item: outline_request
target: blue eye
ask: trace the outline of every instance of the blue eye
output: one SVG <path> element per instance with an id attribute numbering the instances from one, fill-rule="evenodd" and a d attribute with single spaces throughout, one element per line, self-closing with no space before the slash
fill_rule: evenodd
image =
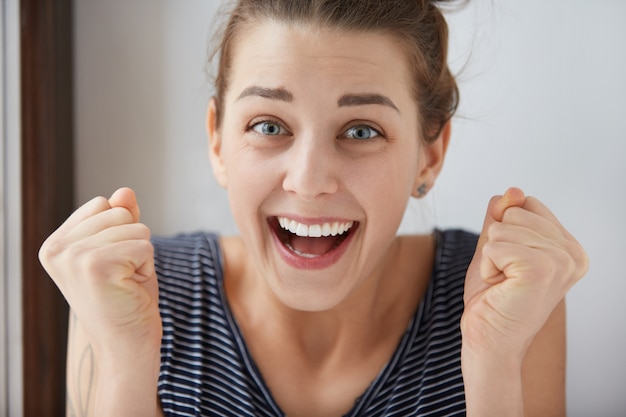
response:
<path id="1" fill-rule="evenodd" d="M 380 136 L 380 134 L 377 130 L 366 125 L 358 125 L 350 128 L 345 132 L 345 137 L 351 139 L 362 140 L 366 140 L 374 138 Z"/>
<path id="2" fill-rule="evenodd" d="M 272 136 L 283 135 L 288 133 L 286 129 L 279 124 L 274 122 L 267 121 L 257 123 L 252 126 L 252 130 L 253 130 L 257 133 L 268 136 Z"/>

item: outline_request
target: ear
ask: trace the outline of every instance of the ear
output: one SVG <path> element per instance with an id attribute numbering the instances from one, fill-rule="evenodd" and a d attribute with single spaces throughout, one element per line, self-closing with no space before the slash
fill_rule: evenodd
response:
<path id="1" fill-rule="evenodd" d="M 217 104 L 215 98 L 212 98 L 209 103 L 207 111 L 206 122 L 206 126 L 209 145 L 209 159 L 211 163 L 214 175 L 217 181 L 222 187 L 226 188 L 227 182 L 226 168 L 221 154 L 222 148 L 222 142 L 221 131 L 217 124 Z"/>
<path id="2" fill-rule="evenodd" d="M 418 198 L 424 197 L 428 190 L 432 189 L 437 178 L 442 169 L 451 134 L 451 121 L 447 121 L 436 140 L 430 143 L 424 144 L 421 151 L 420 162 L 421 167 L 416 176 L 412 193 L 412 196 Z"/>

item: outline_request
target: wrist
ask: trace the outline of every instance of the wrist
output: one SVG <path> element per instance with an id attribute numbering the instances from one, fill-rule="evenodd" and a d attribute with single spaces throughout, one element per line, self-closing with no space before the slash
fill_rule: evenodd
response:
<path id="1" fill-rule="evenodd" d="M 465 389 L 467 412 L 468 417 L 478 416 L 483 417 L 520 417 L 524 416 L 523 395 L 521 374 L 522 362 L 514 354 L 509 357 L 501 357 L 463 347 L 461 357 L 462 371 Z"/>
<path id="2" fill-rule="evenodd" d="M 98 416 L 156 416 L 159 407 L 157 389 L 160 366 L 160 353 L 154 352 L 140 355 L 130 355 L 126 357 L 96 356 L 97 376 L 97 395 L 95 399 L 95 408 Z"/>

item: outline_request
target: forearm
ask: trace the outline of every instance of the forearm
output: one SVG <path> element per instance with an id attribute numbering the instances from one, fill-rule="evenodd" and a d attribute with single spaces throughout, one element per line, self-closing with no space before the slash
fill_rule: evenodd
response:
<path id="1" fill-rule="evenodd" d="M 67 387 L 67 416 L 85 417 L 90 416 L 161 416 L 157 396 L 157 387 L 160 359 L 158 349 L 138 355 L 128 355 L 124 357 L 109 355 L 94 348 L 78 320 L 73 315 L 70 320 L 70 328 L 68 344 Z"/>
<path id="2" fill-rule="evenodd" d="M 499 360 L 464 349 L 462 353 L 462 369 L 465 388 L 467 417 L 524 417 L 524 402 L 522 385 L 521 364 L 518 359 L 508 358 Z"/>
<path id="3" fill-rule="evenodd" d="M 97 365 L 95 409 L 98 416 L 125 417 L 153 417 L 161 415 L 157 393 L 157 385 L 159 370 L 159 358 L 157 354 L 152 356 L 136 357 L 129 360 L 119 360 L 119 358 L 97 358 Z"/>

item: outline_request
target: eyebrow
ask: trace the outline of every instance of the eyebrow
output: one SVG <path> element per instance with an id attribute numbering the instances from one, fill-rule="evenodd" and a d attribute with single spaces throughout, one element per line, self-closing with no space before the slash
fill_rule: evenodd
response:
<path id="1" fill-rule="evenodd" d="M 346 94 L 339 98 L 338 103 L 338 107 L 369 105 L 382 105 L 390 107 L 399 112 L 399 110 L 390 98 L 380 94 L 373 93 L 369 94 Z M 275 100 L 289 102 L 293 102 L 293 94 L 284 88 L 271 88 L 256 86 L 251 86 L 244 89 L 237 99 L 238 100 L 248 97 L 255 96 Z"/>
<path id="2" fill-rule="evenodd" d="M 338 101 L 338 107 L 349 106 L 369 105 L 371 104 L 382 105 L 390 107 L 399 112 L 399 110 L 397 107 L 389 97 L 379 94 L 372 93 L 374 94 L 347 94 L 342 96 Z"/>
<path id="3" fill-rule="evenodd" d="M 257 86 L 251 86 L 244 89 L 237 99 L 238 100 L 242 99 L 246 97 L 254 96 L 258 96 L 264 98 L 289 102 L 293 102 L 293 96 L 290 92 L 283 88 L 268 88 Z"/>

